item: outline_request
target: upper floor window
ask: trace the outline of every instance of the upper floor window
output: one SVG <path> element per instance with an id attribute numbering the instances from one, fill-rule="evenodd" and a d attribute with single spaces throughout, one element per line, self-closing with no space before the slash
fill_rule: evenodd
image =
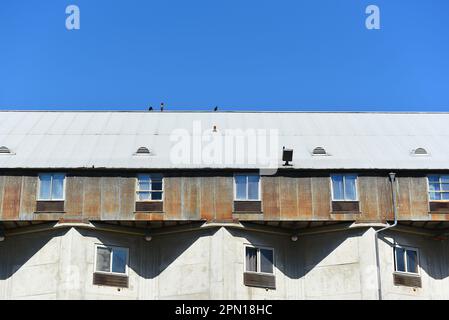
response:
<path id="1" fill-rule="evenodd" d="M 257 174 L 236 174 L 234 177 L 235 189 L 234 187 L 235 192 L 234 196 L 235 200 L 260 200 L 260 176 Z"/>
<path id="2" fill-rule="evenodd" d="M 413 248 L 408 247 L 396 246 L 394 248 L 395 270 L 397 272 L 402 272 L 406 273 L 419 274 L 418 265 L 419 267 L 418 254 L 418 250 Z"/>
<path id="3" fill-rule="evenodd" d="M 331 176 L 332 184 L 332 201 L 358 201 L 357 188 L 357 175 L 353 174 L 335 174 Z"/>
<path id="4" fill-rule="evenodd" d="M 128 257 L 128 248 L 114 246 L 96 245 L 95 250 L 96 254 L 95 261 L 95 272 L 127 275 Z"/>
<path id="5" fill-rule="evenodd" d="M 249 246 L 245 246 L 245 271 L 248 272 L 261 273 L 274 274 L 274 250 L 270 248 L 255 247 Z"/>
<path id="6" fill-rule="evenodd" d="M 137 201 L 162 201 L 163 197 L 163 176 L 160 174 L 138 174 L 137 185 Z"/>
<path id="7" fill-rule="evenodd" d="M 61 173 L 40 173 L 39 176 L 39 200 L 45 200 L 50 201 L 59 200 L 64 200 L 65 190 L 65 174 Z"/>
<path id="8" fill-rule="evenodd" d="M 429 195 L 429 199 L 433 201 L 449 201 L 449 175 L 432 175 L 428 177 Z"/>

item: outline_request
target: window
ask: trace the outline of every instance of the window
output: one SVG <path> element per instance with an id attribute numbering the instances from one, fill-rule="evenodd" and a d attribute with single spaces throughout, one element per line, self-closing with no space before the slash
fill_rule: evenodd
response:
<path id="1" fill-rule="evenodd" d="M 274 273 L 273 265 L 274 257 L 274 250 L 269 248 L 258 248 L 250 246 L 245 246 L 245 272 L 263 273 L 272 274 Z"/>
<path id="2" fill-rule="evenodd" d="M 39 175 L 39 200 L 54 201 L 58 201 L 64 200 L 65 186 L 65 174 L 59 173 L 44 173 Z"/>
<path id="3" fill-rule="evenodd" d="M 235 200 L 253 200 L 260 201 L 260 176 L 256 174 L 237 174 L 234 176 L 235 188 Z"/>
<path id="4" fill-rule="evenodd" d="M 105 273 L 120 274 L 127 275 L 128 255 L 128 249 L 120 247 L 112 246 L 96 245 L 95 270 L 95 272 Z"/>
<path id="5" fill-rule="evenodd" d="M 406 273 L 419 274 L 418 265 L 419 267 L 418 257 L 418 253 L 417 249 L 407 247 L 397 246 L 394 248 L 395 270 L 397 272 L 402 272 Z"/>
<path id="6" fill-rule="evenodd" d="M 137 201 L 163 201 L 163 176 L 160 174 L 138 174 L 137 189 Z"/>
<path id="7" fill-rule="evenodd" d="M 429 195 L 429 199 L 432 201 L 449 201 L 449 175 L 432 175 L 428 177 Z"/>
<path id="8" fill-rule="evenodd" d="M 331 176 L 332 184 L 332 197 L 333 201 L 357 201 L 357 175 L 353 174 L 336 174 Z"/>

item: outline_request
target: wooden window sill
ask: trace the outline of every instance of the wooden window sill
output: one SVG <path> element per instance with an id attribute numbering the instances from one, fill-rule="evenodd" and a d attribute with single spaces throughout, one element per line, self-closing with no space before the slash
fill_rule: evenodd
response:
<path id="1" fill-rule="evenodd" d="M 334 214 L 338 215 L 345 214 L 362 214 L 362 212 L 358 211 L 331 211 L 330 214 Z"/>
<path id="2" fill-rule="evenodd" d="M 234 200 L 233 207 L 233 212 L 236 213 L 261 213 L 262 211 L 262 202 L 260 201 L 252 201 L 254 200 L 248 201 Z"/>
<path id="3" fill-rule="evenodd" d="M 165 214 L 165 211 L 134 211 L 134 214 Z"/>
<path id="4" fill-rule="evenodd" d="M 394 272 L 393 275 L 393 281 L 395 286 L 404 286 L 409 287 L 420 288 L 422 287 L 422 283 L 421 276 L 418 274 L 410 274 L 398 272 Z"/>
<path id="5" fill-rule="evenodd" d="M 331 210 L 332 212 L 339 213 L 347 212 L 351 213 L 352 212 L 360 212 L 359 202 L 357 201 L 332 201 Z"/>
<path id="6" fill-rule="evenodd" d="M 248 272 L 244 272 L 244 284 L 245 286 L 262 288 L 269 289 L 276 289 L 276 284 L 275 275 L 273 274 L 267 274 Z"/>
<path id="7" fill-rule="evenodd" d="M 429 211 L 434 214 L 443 213 L 449 213 L 449 201 L 429 201 Z"/>
<path id="8" fill-rule="evenodd" d="M 36 212 L 43 213 L 41 212 L 50 213 L 61 213 L 65 212 L 64 208 L 65 202 L 64 200 L 37 200 L 36 203 L 36 208 L 35 212 Z"/>
<path id="9" fill-rule="evenodd" d="M 68 212 L 64 211 L 35 211 L 34 214 L 65 214 Z"/>
<path id="10" fill-rule="evenodd" d="M 94 272 L 93 277 L 93 285 L 107 286 L 123 288 L 128 288 L 129 284 L 129 279 L 128 275 L 110 274 L 108 273 Z"/>
<path id="11" fill-rule="evenodd" d="M 165 211 L 163 210 L 164 202 L 162 201 L 137 201 L 135 204 L 135 211 L 138 212 L 146 212 L 159 213 Z"/>

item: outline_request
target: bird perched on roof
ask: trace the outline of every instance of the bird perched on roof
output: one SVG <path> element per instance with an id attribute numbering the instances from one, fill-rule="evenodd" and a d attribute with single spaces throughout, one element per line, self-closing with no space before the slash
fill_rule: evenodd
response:
<path id="1" fill-rule="evenodd" d="M 161 112 L 164 111 L 164 104 L 163 101 L 160 105 L 161 107 L 160 108 Z"/>
<path id="2" fill-rule="evenodd" d="M 151 105 L 148 110 L 149 111 L 153 111 L 153 107 Z"/>
<path id="3" fill-rule="evenodd" d="M 214 112 L 218 110 L 218 106 L 217 105 L 214 109 Z"/>

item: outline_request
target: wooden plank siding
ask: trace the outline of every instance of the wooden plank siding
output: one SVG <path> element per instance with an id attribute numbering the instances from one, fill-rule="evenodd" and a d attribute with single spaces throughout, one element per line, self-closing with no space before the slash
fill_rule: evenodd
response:
<path id="1" fill-rule="evenodd" d="M 368 222 L 382 222 L 393 219 L 392 200 L 392 191 L 387 174 L 366 173 L 359 175 L 358 188 L 360 213 L 344 213 L 332 212 L 331 203 L 331 190 L 329 174 L 301 171 L 261 177 L 262 213 L 257 214 L 233 213 L 234 191 L 233 172 L 195 173 L 187 173 L 181 172 L 169 172 L 164 177 L 163 212 L 153 213 L 135 212 L 135 197 L 136 177 L 134 173 L 116 175 L 109 173 L 104 176 L 100 173 L 91 174 L 75 173 L 67 173 L 64 213 L 36 213 L 36 206 L 38 183 L 37 173 L 0 174 L 0 220 L 57 220 L 61 218 L 80 220 L 189 220 L 230 221 L 234 219 L 276 221 L 284 220 L 295 221 L 327 221 L 338 220 Z M 398 176 L 395 186 L 397 194 L 399 220 L 449 220 L 449 214 L 430 214 L 427 191 L 427 180 L 424 174 Z"/>

